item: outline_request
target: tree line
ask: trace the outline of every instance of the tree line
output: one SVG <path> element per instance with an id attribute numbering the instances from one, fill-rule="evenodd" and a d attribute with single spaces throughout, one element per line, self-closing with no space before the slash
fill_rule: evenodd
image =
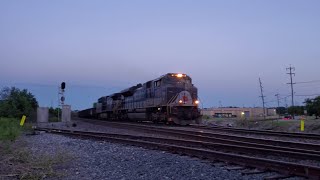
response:
<path id="1" fill-rule="evenodd" d="M 288 114 L 303 115 L 316 116 L 316 118 L 318 118 L 320 114 L 320 96 L 317 97 L 312 99 L 311 98 L 307 98 L 304 103 L 306 105 L 304 106 L 292 106 L 287 108 L 283 107 L 280 107 L 276 108 L 278 114 Z"/>
<path id="2" fill-rule="evenodd" d="M 31 113 L 35 112 L 38 106 L 38 102 L 34 96 L 26 89 L 19 90 L 21 89 L 14 87 L 8 88 L 10 87 L 5 87 L 1 90 L 0 95 L 0 117 L 16 118 L 20 118 L 24 115 L 29 116 L 31 115 Z"/>

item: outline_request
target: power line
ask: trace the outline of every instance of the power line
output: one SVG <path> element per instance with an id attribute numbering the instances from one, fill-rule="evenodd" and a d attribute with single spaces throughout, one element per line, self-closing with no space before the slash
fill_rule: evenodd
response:
<path id="1" fill-rule="evenodd" d="M 313 81 L 308 81 L 300 82 L 296 82 L 296 84 L 300 84 L 309 83 L 313 83 L 320 82 L 320 80 L 311 80 Z"/>
<path id="2" fill-rule="evenodd" d="M 279 89 L 278 89 L 274 91 L 264 91 L 264 95 L 268 96 L 269 95 L 275 94 L 275 93 L 279 92 Z"/>
<path id="3" fill-rule="evenodd" d="M 287 95 L 287 96 L 280 98 L 279 99 L 279 100 L 283 100 L 286 99 L 286 98 L 291 96 L 292 95 Z M 277 102 L 277 100 L 272 100 L 270 101 L 266 101 L 265 103 Z"/>
<path id="4" fill-rule="evenodd" d="M 311 94 L 309 95 L 294 95 L 297 96 L 320 96 L 320 94 Z"/>
<path id="5" fill-rule="evenodd" d="M 296 86 L 295 89 L 298 89 L 296 88 L 305 90 L 308 89 L 312 89 L 310 90 L 319 89 L 320 87 L 320 85 L 315 85 L 311 86 Z"/>

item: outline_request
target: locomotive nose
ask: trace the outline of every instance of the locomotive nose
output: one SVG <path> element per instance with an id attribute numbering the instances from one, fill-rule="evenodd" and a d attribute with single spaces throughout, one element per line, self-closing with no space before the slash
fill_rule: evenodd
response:
<path id="1" fill-rule="evenodd" d="M 183 91 L 179 93 L 176 99 L 175 103 L 183 105 L 192 105 L 192 98 L 189 92 L 187 91 Z"/>

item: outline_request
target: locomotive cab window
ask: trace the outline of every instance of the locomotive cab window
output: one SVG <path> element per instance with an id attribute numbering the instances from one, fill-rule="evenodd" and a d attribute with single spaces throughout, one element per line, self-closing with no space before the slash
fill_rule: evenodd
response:
<path id="1" fill-rule="evenodd" d="M 151 88 L 151 83 L 153 82 L 149 81 L 146 83 L 146 88 Z"/>
<path id="2" fill-rule="evenodd" d="M 159 80 L 155 82 L 155 87 L 160 87 L 161 85 L 161 80 Z"/>

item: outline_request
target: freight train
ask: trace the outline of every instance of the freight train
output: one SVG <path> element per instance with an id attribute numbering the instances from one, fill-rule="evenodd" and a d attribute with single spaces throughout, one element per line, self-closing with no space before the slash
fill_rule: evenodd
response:
<path id="1" fill-rule="evenodd" d="M 197 88 L 192 84 L 192 80 L 188 75 L 179 73 L 168 73 L 158 78 L 135 86 L 134 86 L 113 94 L 99 98 L 95 105 L 95 107 L 78 112 L 79 117 L 86 118 L 93 118 L 115 120 L 123 120 L 146 121 L 170 123 L 185 125 L 193 123 L 197 123 L 200 116 L 198 94 Z"/>

